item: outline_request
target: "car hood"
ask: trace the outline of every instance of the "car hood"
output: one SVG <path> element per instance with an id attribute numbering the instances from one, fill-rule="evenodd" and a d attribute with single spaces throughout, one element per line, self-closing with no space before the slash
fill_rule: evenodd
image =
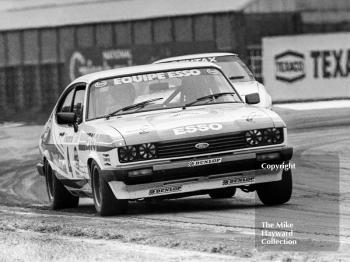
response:
<path id="1" fill-rule="evenodd" d="M 233 85 L 240 95 L 244 97 L 243 98 L 247 95 L 253 93 L 259 93 L 259 83 L 256 81 L 247 81 L 245 82 L 232 82 Z"/>
<path id="2" fill-rule="evenodd" d="M 273 127 L 284 124 L 277 114 L 270 114 L 268 110 L 257 108 L 242 104 L 228 104 L 220 104 L 191 107 L 184 110 L 180 109 L 165 110 L 159 111 L 124 115 L 107 120 L 104 124 L 108 125 L 108 129 L 112 128 L 119 132 L 123 137 L 127 145 L 138 144 L 148 142 L 156 142 L 170 140 L 182 139 L 192 137 L 196 137 L 248 130 Z"/>

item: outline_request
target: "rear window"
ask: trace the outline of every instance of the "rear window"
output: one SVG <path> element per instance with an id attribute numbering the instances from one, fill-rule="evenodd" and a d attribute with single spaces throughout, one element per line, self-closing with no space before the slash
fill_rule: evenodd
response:
<path id="1" fill-rule="evenodd" d="M 254 77 L 252 73 L 239 57 L 235 56 L 224 56 L 222 57 L 216 57 L 216 64 L 219 65 L 228 78 L 232 81 L 253 81 Z"/>

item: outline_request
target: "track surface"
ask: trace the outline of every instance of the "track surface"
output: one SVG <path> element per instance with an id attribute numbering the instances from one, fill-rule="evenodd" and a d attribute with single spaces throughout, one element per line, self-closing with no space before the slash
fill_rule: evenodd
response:
<path id="1" fill-rule="evenodd" d="M 203 196 L 149 203 L 132 203 L 128 214 L 120 217 L 102 218 L 96 216 L 91 200 L 83 200 L 79 208 L 60 212 L 52 212 L 47 207 L 47 200 L 43 177 L 39 177 L 34 168 L 38 158 L 37 139 L 41 130 L 41 126 L 29 126 L 0 128 L 0 204 L 0 229 L 18 228 L 30 231 L 56 233 L 62 235 L 77 235 L 84 238 L 97 238 L 118 239 L 124 242 L 131 242 L 166 247 L 195 250 L 226 254 L 236 257 L 250 259 L 263 258 L 267 260 L 280 258 L 284 255 L 276 253 L 267 253 L 262 257 L 257 250 L 273 251 L 270 246 L 260 246 L 254 237 L 260 234 L 261 222 L 272 221 L 293 223 L 293 239 L 297 239 L 298 245 L 284 247 L 288 251 L 332 251 L 335 257 L 340 256 L 349 258 L 350 234 L 350 129 L 348 125 L 291 130 L 289 134 L 289 144 L 295 148 L 294 162 L 297 168 L 293 171 L 294 187 L 293 198 L 288 204 L 277 207 L 265 207 L 256 199 L 254 193 L 247 194 L 240 191 L 234 198 L 227 200 L 212 200 L 207 196 Z"/>

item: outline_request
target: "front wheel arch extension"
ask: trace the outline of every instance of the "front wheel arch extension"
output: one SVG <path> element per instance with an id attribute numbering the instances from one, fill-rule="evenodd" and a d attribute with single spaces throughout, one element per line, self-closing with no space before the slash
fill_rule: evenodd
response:
<path id="1" fill-rule="evenodd" d="M 90 181 L 91 179 L 91 168 L 92 162 L 95 160 L 93 158 L 89 158 L 87 162 L 88 169 L 89 173 Z"/>
<path id="2" fill-rule="evenodd" d="M 100 168 L 102 167 L 101 163 L 98 158 L 91 156 L 89 156 L 87 161 L 87 165 L 89 174 L 90 182 L 91 180 L 91 173 L 92 163 L 95 162 Z"/>

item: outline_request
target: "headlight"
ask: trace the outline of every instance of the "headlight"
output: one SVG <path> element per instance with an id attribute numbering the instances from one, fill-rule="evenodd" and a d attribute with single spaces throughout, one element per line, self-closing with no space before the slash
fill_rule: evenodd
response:
<path id="1" fill-rule="evenodd" d="M 263 139 L 263 136 L 261 131 L 259 130 L 253 130 L 246 132 L 245 136 L 246 140 L 247 143 L 252 146 L 256 146 L 262 143 Z"/>
<path id="2" fill-rule="evenodd" d="M 127 147 L 122 147 L 118 149 L 120 163 L 121 161 L 122 163 L 135 161 L 137 156 L 137 148 L 134 146 L 125 146 Z"/>
<path id="3" fill-rule="evenodd" d="M 139 154 L 141 158 L 146 160 L 148 159 L 152 159 L 156 158 L 156 146 L 154 144 L 146 143 L 148 144 L 143 144 L 139 146 Z"/>
<path id="4" fill-rule="evenodd" d="M 158 158 L 157 157 L 157 149 L 155 144 L 149 143 L 145 143 L 145 144 L 130 146 L 122 147 L 118 149 L 118 153 L 120 162 L 123 163 L 138 161 L 149 160 Z"/>
<path id="5" fill-rule="evenodd" d="M 263 131 L 263 135 L 264 141 L 268 144 L 275 144 L 281 142 L 282 136 L 281 130 L 279 129 L 274 128 L 270 128 Z"/>
<path id="6" fill-rule="evenodd" d="M 250 146 L 260 146 L 267 145 L 278 144 L 282 143 L 284 139 L 283 136 L 283 128 L 267 128 L 269 129 L 253 130 L 248 131 L 245 133 L 245 137 L 246 143 Z"/>

